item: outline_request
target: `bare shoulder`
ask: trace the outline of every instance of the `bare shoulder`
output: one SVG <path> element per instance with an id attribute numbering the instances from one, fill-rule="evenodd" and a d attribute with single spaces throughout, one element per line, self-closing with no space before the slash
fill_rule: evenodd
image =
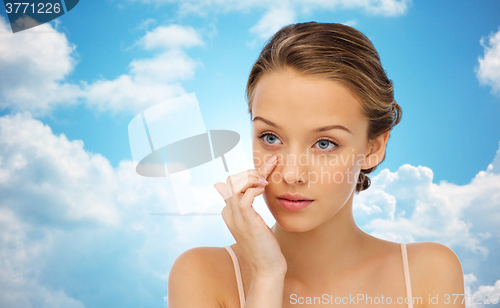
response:
<path id="1" fill-rule="evenodd" d="M 171 267 L 168 279 L 168 307 L 172 308 L 181 307 L 223 307 L 222 301 L 223 295 L 221 291 L 222 278 L 221 271 L 224 272 L 225 268 L 224 266 L 227 253 L 224 247 L 196 247 L 188 250 L 179 255 Z"/>
<path id="2" fill-rule="evenodd" d="M 459 258 L 452 249 L 442 244 L 434 242 L 419 242 L 417 243 L 408 243 L 407 246 L 408 256 L 410 268 L 418 269 L 421 272 L 432 276 L 434 280 L 441 279 L 442 281 L 459 278 L 459 276 L 463 276 L 462 267 Z"/>
<path id="3" fill-rule="evenodd" d="M 420 295 L 425 295 L 426 300 L 429 295 L 433 296 L 439 294 L 440 300 L 438 305 L 431 305 L 434 307 L 444 305 L 445 299 L 453 294 L 464 294 L 464 288 L 463 272 L 461 263 L 454 251 L 445 245 L 434 242 L 420 242 L 416 243 L 407 243 L 408 262 L 410 270 L 410 275 L 413 289 Z M 453 307 L 466 307 L 459 303 L 461 299 L 455 305 L 451 305 Z M 445 306 L 450 307 L 451 302 Z"/>

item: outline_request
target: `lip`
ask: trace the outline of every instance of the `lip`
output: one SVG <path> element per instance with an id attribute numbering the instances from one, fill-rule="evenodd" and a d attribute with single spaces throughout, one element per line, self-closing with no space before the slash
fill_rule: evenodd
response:
<path id="1" fill-rule="evenodd" d="M 306 197 L 299 194 L 293 194 L 287 193 L 281 195 L 277 197 L 278 201 L 279 204 L 285 209 L 289 211 L 299 211 L 309 206 L 314 200 L 311 199 Z"/>
<path id="2" fill-rule="evenodd" d="M 289 211 L 299 211 L 306 208 L 307 207 L 313 202 L 313 200 L 301 201 L 293 201 L 286 199 L 282 199 L 278 198 L 278 203 L 285 209 Z"/>
<path id="3" fill-rule="evenodd" d="M 298 194 L 294 194 L 287 193 L 277 196 L 278 199 L 285 199 L 293 201 L 313 201 L 313 199 L 305 197 L 305 196 Z"/>

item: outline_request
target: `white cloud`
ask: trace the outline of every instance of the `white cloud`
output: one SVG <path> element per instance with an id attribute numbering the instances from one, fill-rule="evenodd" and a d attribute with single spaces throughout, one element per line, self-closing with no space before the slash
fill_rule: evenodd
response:
<path id="1" fill-rule="evenodd" d="M 149 18 L 142 21 L 141 22 L 136 28 L 136 29 L 141 30 L 148 30 L 150 26 L 156 24 L 157 22 L 156 20 L 152 18 Z"/>
<path id="2" fill-rule="evenodd" d="M 31 117 L 28 112 L 0 117 L 0 212 L 0 306 L 5 308 L 32 307 L 102 307 L 104 298 L 113 298 L 114 306 L 160 306 L 166 293 L 166 285 L 169 269 L 175 258 L 182 252 L 194 246 L 210 245 L 219 246 L 231 243 L 232 237 L 220 216 L 183 217 L 155 216 L 149 214 L 176 211 L 171 190 L 159 178 L 148 178 L 137 175 L 132 161 L 122 161 L 116 169 L 101 155 L 88 153 L 80 140 L 69 141 L 64 135 L 55 136 L 49 127 Z"/>
<path id="3" fill-rule="evenodd" d="M 218 13 L 219 12 L 225 13 L 233 11 L 241 11 L 246 12 L 253 9 L 265 9 L 263 17 L 249 30 L 263 40 L 268 38 L 281 27 L 289 23 L 293 23 L 298 12 L 308 13 L 314 10 L 328 10 L 347 9 L 362 10 L 369 14 L 385 16 L 397 16 L 405 14 L 412 2 L 411 0 L 313 0 L 306 1 L 296 0 L 284 0 L 271 2 L 264 0 L 244 0 L 240 1 L 224 0 L 213 1 L 211 0 L 184 0 L 180 1 L 166 0 L 129 0 L 132 1 L 139 1 L 145 3 L 159 5 L 176 3 L 179 7 L 179 15 L 194 14 L 205 16 L 212 12 Z M 253 41 L 250 46 L 256 45 Z"/>
<path id="4" fill-rule="evenodd" d="M 188 26 L 184 27 L 179 25 L 171 25 L 167 27 L 160 26 L 149 32 L 142 38 L 138 41 L 143 45 L 146 50 L 156 49 L 159 48 L 163 49 L 186 48 L 203 45 L 204 44 L 199 34 L 193 28 Z"/>
<path id="5" fill-rule="evenodd" d="M 277 31 L 282 27 L 286 25 L 294 22 L 295 18 L 295 12 L 288 6 L 281 7 L 274 7 L 270 9 L 265 14 L 261 20 L 255 25 L 249 31 L 258 35 L 262 39 L 268 39 Z"/>
<path id="6" fill-rule="evenodd" d="M 406 164 L 401 166 L 395 173 L 385 169 L 372 179 L 372 187 L 356 196 L 354 202 L 354 210 L 356 219 L 365 230 L 370 231 L 372 235 L 396 241 L 403 241 L 407 242 L 427 240 L 440 242 L 453 247 L 461 247 L 473 253 L 477 253 L 486 258 L 489 250 L 484 241 L 492 237 L 494 242 L 500 240 L 500 233 L 497 227 L 500 216 L 498 209 L 500 205 L 500 174 L 497 170 L 500 153 L 500 148 L 495 158 L 486 171 L 480 171 L 468 185 L 456 185 L 443 181 L 438 184 L 432 183 L 433 173 L 429 168 L 420 166 L 416 167 Z"/>
<path id="7" fill-rule="evenodd" d="M 405 14 L 411 4 L 411 0 L 403 0 L 399 1 L 387 0 L 372 1 L 368 2 L 360 0 L 355 2 L 357 2 L 359 6 L 365 8 L 367 12 L 373 14 L 377 15 L 390 16 L 396 16 Z"/>
<path id="8" fill-rule="evenodd" d="M 116 112 L 127 111 L 134 114 L 160 102 L 186 93 L 180 82 L 192 78 L 196 69 L 203 64 L 190 58 L 184 50 L 196 46 L 202 46 L 204 42 L 194 28 L 177 25 L 160 26 L 148 32 L 133 45 L 149 50 L 155 50 L 156 54 L 150 58 L 133 60 L 129 65 L 129 71 L 112 80 L 100 79 L 91 82 L 81 81 L 79 85 L 67 83 L 65 79 L 73 70 L 77 62 L 75 50 L 76 46 L 68 41 L 65 35 L 47 23 L 25 31 L 21 34 L 4 34 L 0 36 L 0 71 L 5 72 L 0 77 L 0 108 L 10 108 L 15 111 L 29 111 L 36 116 L 46 114 L 58 106 L 65 106 L 81 103 L 98 110 Z M 0 32 L 8 32 L 7 25 L 3 17 L 0 17 Z"/>
<path id="9" fill-rule="evenodd" d="M 83 89 L 85 91 L 86 105 L 95 107 L 100 111 L 110 111 L 114 112 L 127 111 L 135 114 L 169 98 L 185 94 L 185 90 L 180 83 L 163 84 L 159 82 L 150 84 L 141 82 L 141 75 L 138 79 L 135 75 L 124 74 L 113 80 L 108 80 L 104 79 L 96 81 L 91 84 L 84 83 Z"/>
<path id="10" fill-rule="evenodd" d="M 20 308 L 43 307 L 50 308 L 54 307 L 66 308 L 83 308 L 84 306 L 81 302 L 68 296 L 64 291 L 46 287 L 41 284 L 32 277 L 36 276 L 42 262 L 41 257 L 50 245 L 50 237 L 43 238 L 37 241 L 32 239 L 33 235 L 39 232 L 28 223 L 23 222 L 9 209 L 4 207 L 0 207 L 0 248 L 0 287 L 2 291 L 0 295 L 0 306 L 7 308 Z"/>
<path id="11" fill-rule="evenodd" d="M 168 83 L 191 78 L 194 76 L 194 71 L 200 64 L 185 54 L 184 52 L 176 50 L 171 50 L 160 54 L 152 58 L 136 60 L 130 63 L 131 68 L 130 73 L 138 83 Z"/>
<path id="12" fill-rule="evenodd" d="M 83 89 L 88 106 L 94 106 L 100 110 L 127 111 L 137 113 L 154 105 L 176 96 L 182 95 L 186 93 L 180 82 L 194 77 L 195 70 L 203 64 L 188 56 L 183 49 L 203 45 L 204 43 L 199 35 L 193 28 L 176 25 L 160 26 L 148 32 L 134 44 L 148 50 L 160 50 L 157 54 L 151 58 L 133 60 L 129 65 L 129 74 L 124 74 L 113 80 L 101 79 L 90 84 L 83 82 Z"/>
<path id="13" fill-rule="evenodd" d="M 487 170 L 487 172 L 493 173 L 500 174 L 500 147 L 499 145 L 499 149 L 498 149 L 495 157 L 492 163 L 488 165 Z M 500 145 L 500 141 L 499 144 Z"/>
<path id="14" fill-rule="evenodd" d="M 338 8 L 345 9 L 361 9 L 366 11 L 367 13 L 386 16 L 395 16 L 405 14 L 412 2 L 411 0 L 318 0 L 303 1 L 295 0 L 282 0 L 271 3 L 265 0 L 244 0 L 240 1 L 222 0 L 215 1 L 209 0 L 184 0 L 180 1 L 168 0 L 130 0 L 159 5 L 175 3 L 179 4 L 179 10 L 181 14 L 194 13 L 204 15 L 210 10 L 215 10 L 223 12 L 236 11 L 243 11 L 255 8 L 271 8 L 273 4 L 280 6 L 288 5 L 292 7 L 299 7 L 304 10 L 321 9 L 334 9 Z"/>
<path id="15" fill-rule="evenodd" d="M 498 280 L 492 285 L 481 285 L 475 289 L 474 287 L 477 283 L 477 279 L 474 274 L 467 274 L 469 275 L 464 275 L 465 293 L 468 296 L 465 303 L 467 308 L 476 308 L 483 307 L 486 305 L 493 307 L 498 307 L 500 300 L 500 280 Z M 460 301 L 464 298 L 460 297 Z M 472 290 L 476 290 L 473 293 Z"/>
<path id="16" fill-rule="evenodd" d="M 480 42 L 484 49 L 484 56 L 478 58 L 479 63 L 479 67 L 475 69 L 477 76 L 481 84 L 488 85 L 492 87 L 492 92 L 500 96 L 500 27 L 499 31 L 490 35 L 487 39 L 487 43 L 485 43 L 485 37 L 481 38 Z"/>
<path id="17" fill-rule="evenodd" d="M 64 79 L 71 73 L 77 62 L 75 46 L 68 41 L 64 33 L 59 32 L 49 24 L 44 24 L 16 34 L 10 33 L 10 28 L 4 18 L 0 16 L 0 66 L 0 108 L 10 107 L 19 110 L 31 110 L 37 113 L 43 113 L 57 104 L 75 104 L 80 94 L 80 90 L 78 86 L 65 83 Z"/>
<path id="18" fill-rule="evenodd" d="M 13 116 L 0 117 L 0 190 L 9 192 L 3 195 L 2 201 L 4 205 L 15 204 L 15 210 L 35 221 L 53 224 L 64 224 L 85 221 L 95 221 L 109 225 L 119 225 L 120 217 L 119 212 L 113 205 L 113 198 L 102 193 L 116 188 L 113 170 L 110 166 L 108 160 L 99 154 L 89 154 L 83 151 L 83 142 L 79 140 L 69 142 L 64 135 L 54 136 L 50 128 L 38 121 L 31 120 L 31 115 L 19 113 Z M 91 192 L 83 187 L 94 187 Z"/>
<path id="19" fill-rule="evenodd" d="M 148 32 L 134 44 L 149 50 L 159 50 L 159 53 L 151 58 L 133 60 L 129 65 L 129 74 L 124 74 L 113 80 L 99 80 L 87 85 L 85 81 L 83 88 L 88 106 L 94 106 L 101 110 L 121 111 L 125 110 L 137 113 L 154 105 L 176 96 L 187 94 L 179 81 L 194 78 L 195 70 L 203 64 L 194 60 L 185 53 L 183 49 L 205 44 L 199 35 L 193 28 L 176 25 L 166 27 L 160 26 Z"/>
<path id="20" fill-rule="evenodd" d="M 354 19 L 352 20 L 348 20 L 344 22 L 342 22 L 342 24 L 353 27 L 357 25 L 357 21 Z"/>

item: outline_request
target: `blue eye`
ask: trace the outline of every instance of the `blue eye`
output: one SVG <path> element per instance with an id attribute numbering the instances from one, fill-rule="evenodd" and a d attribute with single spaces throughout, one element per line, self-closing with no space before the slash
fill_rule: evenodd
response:
<path id="1" fill-rule="evenodd" d="M 259 138 L 263 138 L 267 143 L 271 144 L 275 144 L 275 141 L 278 140 L 279 140 L 275 135 L 268 133 L 266 134 L 262 134 L 264 135 L 259 136 Z"/>
<path id="2" fill-rule="evenodd" d="M 277 144 L 281 143 L 281 142 L 277 136 L 271 133 L 264 133 L 257 137 L 262 140 L 260 142 L 264 144 L 262 145 L 270 145 Z M 319 145 L 319 149 L 325 150 L 329 150 L 335 147 L 339 147 L 339 144 L 329 139 L 322 139 L 314 143 Z"/>
<path id="3" fill-rule="evenodd" d="M 332 141 L 331 141 L 327 139 L 321 139 L 323 140 L 319 140 L 316 144 L 320 145 L 320 149 L 327 150 L 333 148 L 333 145 L 334 146 L 338 146 L 337 144 Z M 329 145 L 330 143 L 332 146 L 332 147 L 328 147 Z"/>

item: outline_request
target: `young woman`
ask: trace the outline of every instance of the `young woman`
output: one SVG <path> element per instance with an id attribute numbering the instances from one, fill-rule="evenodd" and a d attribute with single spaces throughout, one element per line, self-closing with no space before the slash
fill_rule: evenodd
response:
<path id="1" fill-rule="evenodd" d="M 198 247 L 182 253 L 173 264 L 168 281 L 168 308 L 207 307 L 323 307 L 337 305 L 348 307 L 463 307 L 464 288 L 461 264 L 454 252 L 444 245 L 432 242 L 410 243 L 396 243 L 376 238 L 364 232 L 356 225 L 352 211 L 354 195 L 370 186 L 368 175 L 385 159 L 385 150 L 391 129 L 401 120 L 401 109 L 394 99 L 392 83 L 387 77 L 371 41 L 357 30 L 341 24 L 309 22 L 286 26 L 276 33 L 264 48 L 250 73 L 246 92 L 252 121 L 254 169 L 227 177 L 226 182 L 214 185 L 226 202 L 221 214 L 237 243 L 224 247 Z M 252 206 L 255 197 L 261 193 L 276 222 L 270 229 Z"/>

